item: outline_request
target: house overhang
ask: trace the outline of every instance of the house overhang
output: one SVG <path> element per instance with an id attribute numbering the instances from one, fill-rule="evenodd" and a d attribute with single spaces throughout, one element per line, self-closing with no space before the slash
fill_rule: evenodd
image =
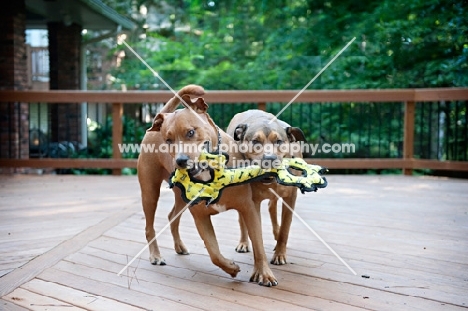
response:
<path id="1" fill-rule="evenodd" d="M 137 25 L 129 19 L 119 14 L 115 11 L 98 0 L 25 0 L 26 10 L 26 27 L 29 29 L 46 29 L 49 22 L 62 22 L 66 25 L 74 23 L 81 25 L 83 29 L 98 30 L 113 30 L 120 26 L 122 29 L 133 30 Z"/>

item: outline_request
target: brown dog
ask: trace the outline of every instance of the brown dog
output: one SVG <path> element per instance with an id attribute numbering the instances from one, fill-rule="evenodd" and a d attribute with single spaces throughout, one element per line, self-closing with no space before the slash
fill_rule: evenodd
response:
<path id="1" fill-rule="evenodd" d="M 228 126 L 227 133 L 233 137 L 240 144 L 247 145 L 239 149 L 248 151 L 243 153 L 244 159 L 260 164 L 264 168 L 268 168 L 272 167 L 274 163 L 281 163 L 283 157 L 302 157 L 301 153 L 292 149 L 292 143 L 299 147 L 296 142 L 305 140 L 303 132 L 299 128 L 291 127 L 286 123 L 278 119 L 272 114 L 259 110 L 249 110 L 235 115 Z M 292 220 L 292 213 L 285 203 L 294 210 L 297 194 L 297 188 L 292 186 L 284 186 L 277 184 L 273 178 L 251 183 L 254 203 L 260 215 L 260 205 L 263 200 L 269 199 L 269 211 L 272 224 L 274 237 L 277 242 L 271 263 L 277 265 L 282 265 L 287 263 L 286 256 L 286 246 Z M 242 217 L 238 217 L 241 229 L 241 238 L 239 244 L 235 249 L 239 252 L 248 252 L 248 238 L 246 226 Z M 281 227 L 278 223 L 277 216 L 277 197 L 270 189 L 277 193 L 284 201 L 282 208 Z"/>
<path id="2" fill-rule="evenodd" d="M 174 111 L 178 103 L 178 99 L 174 98 L 169 101 L 160 113 L 155 117 L 153 125 L 147 132 L 141 143 L 146 144 L 154 144 L 157 148 L 164 145 L 170 149 L 170 153 L 141 152 L 138 161 L 138 174 L 141 190 L 143 208 L 146 220 L 146 237 L 149 244 L 150 262 L 156 265 L 164 265 L 165 261 L 161 256 L 155 237 L 155 233 L 153 225 L 162 181 L 168 179 L 170 174 L 176 167 L 185 168 L 192 162 L 198 159 L 200 148 L 192 148 L 204 145 L 211 145 L 213 149 L 218 148 L 219 142 L 228 146 L 235 146 L 236 142 L 228 135 L 217 127 L 206 112 L 208 106 L 203 99 L 199 98 L 192 102 L 189 95 L 201 96 L 204 92 L 200 86 L 186 86 L 178 93 L 188 105 L 185 109 Z M 246 229 L 251 239 L 254 253 L 254 270 L 250 280 L 266 286 L 277 285 L 277 281 L 269 267 L 263 245 L 262 233 L 260 219 L 252 199 L 253 195 L 249 184 L 227 187 L 223 192 L 217 204 L 206 206 L 205 202 L 190 207 L 190 211 L 194 219 L 198 231 L 204 242 L 213 263 L 218 266 L 234 278 L 240 270 L 239 266 L 223 257 L 220 251 L 212 225 L 210 216 L 229 209 L 236 209 L 244 220 Z M 180 254 L 189 254 L 181 239 L 178 231 L 180 216 L 171 223 L 171 228 L 176 252 Z M 174 186 L 175 204 L 169 215 L 170 220 L 181 211 L 186 205 L 178 188 Z M 203 175 L 195 164 L 189 171 L 192 175 Z M 228 165 L 242 155 L 231 153 Z"/>

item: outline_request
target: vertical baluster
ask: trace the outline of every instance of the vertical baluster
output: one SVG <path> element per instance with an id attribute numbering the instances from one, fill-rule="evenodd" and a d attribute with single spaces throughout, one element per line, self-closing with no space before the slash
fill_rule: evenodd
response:
<path id="1" fill-rule="evenodd" d="M 415 102 L 411 101 L 407 101 L 409 102 L 405 102 L 404 126 L 404 141 L 403 150 L 404 150 L 403 154 L 405 160 L 412 160 L 414 155 L 414 131 L 415 109 Z M 405 165 L 403 172 L 404 175 L 412 175 L 412 168 Z"/>
<path id="2" fill-rule="evenodd" d="M 123 126 L 122 122 L 123 110 L 123 103 L 112 103 L 112 141 L 113 155 L 113 159 L 121 159 L 122 155 L 120 152 L 118 145 L 122 143 L 122 136 Z M 112 169 L 112 175 L 121 175 L 122 172 L 120 168 Z"/>

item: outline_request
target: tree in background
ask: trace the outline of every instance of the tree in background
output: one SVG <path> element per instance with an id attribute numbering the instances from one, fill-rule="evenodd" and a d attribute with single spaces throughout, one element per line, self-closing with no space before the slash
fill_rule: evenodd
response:
<path id="1" fill-rule="evenodd" d="M 154 22 L 143 37 L 140 33 L 130 40 L 139 53 L 176 88 L 188 83 L 200 83 L 208 89 L 301 89 L 322 66 L 354 36 L 358 39 L 323 75 L 311 88 L 393 88 L 463 86 L 467 85 L 468 69 L 468 35 L 466 19 L 466 3 L 459 1 L 369 1 L 363 4 L 352 1 L 278 0 L 271 1 L 184 1 L 169 2 L 141 1 L 106 1 L 122 13 L 137 19 L 143 28 L 149 18 Z M 119 82 L 127 84 L 130 88 L 151 89 L 162 87 L 138 60 L 128 53 L 126 59 L 114 73 Z M 141 6 L 147 7 L 147 15 L 139 14 Z"/>

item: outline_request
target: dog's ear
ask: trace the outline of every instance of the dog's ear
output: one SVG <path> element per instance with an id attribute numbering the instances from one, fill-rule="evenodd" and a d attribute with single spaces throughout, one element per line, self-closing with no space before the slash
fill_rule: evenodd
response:
<path id="1" fill-rule="evenodd" d="M 202 113 L 206 112 L 208 108 L 208 104 L 204 101 L 204 99 L 200 97 L 195 99 L 196 100 L 192 101 L 189 95 L 183 95 L 182 98 L 185 103 L 186 103 L 194 110 L 198 113 Z"/>
<path id="2" fill-rule="evenodd" d="M 193 102 L 193 106 L 194 110 L 201 113 L 205 113 L 207 110 L 209 106 L 208 105 L 203 98 L 200 97 L 195 100 L 195 102 Z"/>
<path id="3" fill-rule="evenodd" d="M 303 132 L 300 128 L 296 127 L 286 127 L 285 130 L 290 141 L 290 142 L 301 141 L 306 142 L 306 140 L 305 136 Z"/>
<path id="4" fill-rule="evenodd" d="M 240 124 L 235 128 L 234 133 L 234 137 L 233 137 L 235 141 L 239 141 L 243 140 L 244 136 L 248 126 L 246 125 L 248 124 Z"/>
<path id="5" fill-rule="evenodd" d="M 153 121 L 153 123 L 151 127 L 147 130 L 147 132 L 151 131 L 155 131 L 159 132 L 163 123 L 165 114 L 163 113 L 158 113 L 155 117 Z"/>

